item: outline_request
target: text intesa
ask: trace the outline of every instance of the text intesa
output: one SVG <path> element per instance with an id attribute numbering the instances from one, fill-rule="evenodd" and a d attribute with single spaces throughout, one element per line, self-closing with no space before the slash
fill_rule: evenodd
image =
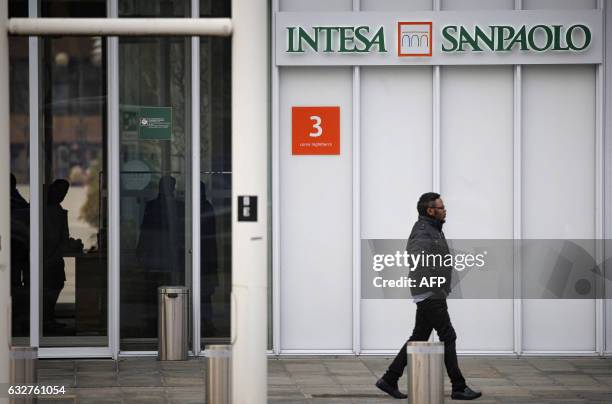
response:
<path id="1" fill-rule="evenodd" d="M 306 30 L 301 27 L 287 27 L 288 33 L 288 43 L 287 52 L 294 53 L 302 53 L 309 48 L 315 52 L 340 53 L 358 53 L 379 52 L 383 53 L 387 52 L 384 27 L 373 28 L 365 26 L 316 26 Z"/>

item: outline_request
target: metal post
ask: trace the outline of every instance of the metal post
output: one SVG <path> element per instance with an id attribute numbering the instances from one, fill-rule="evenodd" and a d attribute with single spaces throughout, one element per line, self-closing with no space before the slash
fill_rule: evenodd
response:
<path id="1" fill-rule="evenodd" d="M 10 149 L 9 134 L 10 127 L 9 122 L 9 55 L 7 31 L 8 15 L 8 0 L 0 0 L 0 137 L 0 195 L 4 195 L 0 200 L 0 383 L 8 383 L 10 370 L 9 349 L 11 334 L 10 301 L 10 231 L 9 182 L 10 162 L 9 147 Z M 0 403 L 8 402 L 7 398 L 0 398 Z"/>
<path id="2" fill-rule="evenodd" d="M 407 359 L 408 401 L 409 404 L 444 404 L 444 344 L 441 342 L 409 342 L 407 347 L 408 361 Z"/>
<path id="3" fill-rule="evenodd" d="M 38 348 L 34 347 L 11 347 L 11 374 L 10 385 L 33 385 L 37 383 L 37 358 Z M 17 396 L 12 396 L 10 400 L 11 404 L 23 404 L 36 403 L 37 401 L 36 397 L 30 396 L 21 397 Z"/>
<path id="4" fill-rule="evenodd" d="M 269 47 L 268 0 L 232 0 L 233 39 L 232 44 L 232 165 L 233 169 L 232 188 L 232 319 L 232 402 L 236 404 L 263 404 L 267 402 L 267 296 L 268 240 L 267 214 L 268 202 L 269 100 L 269 72 L 268 67 Z M 257 196 L 257 221 L 238 222 L 237 201 L 239 195 L 248 196 Z"/>
<path id="5" fill-rule="evenodd" d="M 204 352 L 206 359 L 206 395 L 205 404 L 231 404 L 231 348 L 226 345 L 209 345 Z"/>

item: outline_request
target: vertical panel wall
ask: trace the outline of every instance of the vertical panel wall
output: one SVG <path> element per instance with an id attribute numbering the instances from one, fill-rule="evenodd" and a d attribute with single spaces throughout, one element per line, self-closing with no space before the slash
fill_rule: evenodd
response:
<path id="1" fill-rule="evenodd" d="M 513 239 L 513 71 L 511 66 L 470 67 L 442 67 L 441 72 L 440 98 L 441 106 L 441 193 L 448 211 L 445 232 L 447 239 Z M 458 335 L 457 345 L 460 350 L 513 351 L 513 301 L 507 298 L 499 300 L 459 299 L 449 301 L 449 310 Z M 510 256 L 500 262 L 507 263 L 508 267 L 494 269 L 512 272 L 512 250 Z"/>
<path id="2" fill-rule="evenodd" d="M 407 239 L 413 224 L 417 218 L 416 202 L 422 193 L 432 189 L 432 67 L 361 67 L 361 117 L 361 158 L 360 167 L 361 239 L 377 238 L 388 239 Z M 412 332 L 416 307 L 410 299 L 362 299 L 360 303 L 360 339 L 362 352 L 396 352 Z M 433 10 L 433 0 L 404 1 L 400 0 L 360 0 L 361 11 L 396 11 Z"/>
<path id="3" fill-rule="evenodd" d="M 353 82 L 353 67 L 280 67 L 278 112 L 280 153 L 280 350 L 285 353 L 303 352 L 322 353 L 332 350 L 350 351 L 354 332 L 359 332 L 358 345 L 362 354 L 396 351 L 412 331 L 415 306 L 410 300 L 357 300 L 360 304 L 353 303 L 352 238 L 407 238 L 416 217 L 416 201 L 421 193 L 432 190 L 439 169 L 440 190 L 449 211 L 445 232 L 448 238 L 510 239 L 522 228 L 522 238 L 596 238 L 596 65 L 522 66 L 522 98 L 515 100 L 514 65 L 498 66 L 449 66 L 440 68 L 439 98 L 435 91 L 433 67 L 359 67 L 359 82 Z M 515 346 L 514 335 L 522 334 L 522 350 L 527 353 L 550 352 L 592 353 L 595 349 L 596 309 L 594 300 L 524 300 L 519 314 L 513 300 L 450 300 L 449 307 L 458 336 L 459 351 L 512 352 Z M 342 110 L 341 134 L 342 152 L 338 157 L 291 156 L 291 105 L 340 105 Z M 280 11 L 351 11 L 353 0 L 314 1 L 280 0 Z M 359 0 L 360 11 L 401 11 L 434 9 L 434 1 Z M 479 10 L 514 9 L 515 0 L 439 0 L 441 10 Z M 565 1 L 523 0 L 523 9 L 575 9 L 596 7 L 596 0 Z M 352 138 L 359 135 L 359 190 L 353 190 Z M 440 103 L 440 140 L 434 139 L 433 108 Z M 539 266 L 528 255 L 515 264 L 526 271 Z M 514 102 L 521 106 L 520 128 L 514 128 Z M 358 133 L 352 131 L 352 108 L 359 108 Z M 352 200 L 359 198 L 359 223 L 353 223 Z M 515 149 L 515 129 L 522 132 L 521 150 Z M 359 327 L 353 329 L 354 310 L 359 310 Z M 514 189 L 521 190 L 520 207 L 515 201 Z M 359 86 L 356 99 L 351 92 L 355 85 Z M 608 333 L 608 351 L 612 345 L 611 332 Z M 435 155 L 439 152 L 439 167 Z"/>
<path id="4" fill-rule="evenodd" d="M 352 148 L 352 68 L 283 68 L 280 72 L 280 190 L 281 259 L 280 266 L 281 288 L 281 350 L 323 350 L 349 350 L 352 346 L 352 194 L 351 186 Z M 341 155 L 321 156 L 292 156 L 291 151 L 291 106 L 340 106 L 341 112 L 340 131 Z"/>
<path id="5" fill-rule="evenodd" d="M 288 68 L 279 69 L 279 125 L 280 237 L 280 350 L 350 350 L 352 346 L 352 136 L 352 68 L 329 68 L 325 67 L 305 68 Z M 291 106 L 341 106 L 340 136 L 341 151 L 339 156 L 291 156 L 291 110 Z M 352 10 L 352 0 L 279 0 L 279 11 L 325 12 Z"/>
<path id="6" fill-rule="evenodd" d="M 595 238 L 595 214 L 595 183 L 595 127 L 596 87 L 594 66 L 524 66 L 523 71 L 523 171 L 522 220 L 523 238 Z M 523 300 L 523 349 L 539 351 L 571 350 L 586 351 L 595 350 L 595 300 Z M 597 0 L 523 0 L 523 8 L 528 10 L 547 9 L 593 9 L 597 7 Z M 531 271 L 538 263 L 525 255 L 522 264 L 522 271 Z M 553 202 L 549 208 L 541 209 L 549 203 L 544 201 Z"/>
<path id="7" fill-rule="evenodd" d="M 511 66 L 495 67 L 449 67 L 441 67 L 440 79 L 440 190 L 448 211 L 445 233 L 448 239 L 507 239 L 513 237 L 513 74 Z M 458 299 L 449 301 L 449 311 L 458 335 L 457 346 L 459 350 L 513 351 L 513 301 L 507 300 L 476 300 Z M 441 10 L 494 10 L 514 8 L 514 0 L 441 0 Z M 508 258 L 504 262 L 513 262 Z"/>
<path id="8" fill-rule="evenodd" d="M 413 224 L 417 218 L 416 203 L 421 194 L 431 190 L 432 178 L 432 69 L 428 67 L 362 67 L 361 72 L 361 239 L 407 239 Z M 409 300 L 372 300 L 361 300 L 361 349 L 366 350 L 398 350 L 410 334 L 414 325 L 415 305 Z"/>
<path id="9" fill-rule="evenodd" d="M 524 239 L 593 239 L 595 235 L 595 87 L 595 67 L 587 66 L 524 66 L 523 71 L 523 147 L 522 151 L 523 171 L 522 226 Z M 546 300 L 523 300 L 523 348 L 528 351 L 595 351 L 595 302 L 591 300 Z M 537 259 L 525 255 L 522 264 L 523 273 L 539 270 L 541 262 Z"/>

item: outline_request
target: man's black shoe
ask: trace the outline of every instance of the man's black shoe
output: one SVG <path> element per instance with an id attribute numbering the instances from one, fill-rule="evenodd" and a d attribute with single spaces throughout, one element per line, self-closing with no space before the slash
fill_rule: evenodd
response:
<path id="1" fill-rule="evenodd" d="M 472 400 L 478 398 L 482 396 L 482 393 L 478 391 L 475 391 L 469 388 L 470 387 L 465 387 L 465 389 L 460 391 L 453 391 L 451 395 L 451 398 L 455 400 Z"/>
<path id="2" fill-rule="evenodd" d="M 393 386 L 386 381 L 382 378 L 380 378 L 376 383 L 376 387 L 377 387 L 384 392 L 395 398 L 400 399 L 408 398 L 407 397 L 407 395 L 399 391 L 398 388 Z"/>

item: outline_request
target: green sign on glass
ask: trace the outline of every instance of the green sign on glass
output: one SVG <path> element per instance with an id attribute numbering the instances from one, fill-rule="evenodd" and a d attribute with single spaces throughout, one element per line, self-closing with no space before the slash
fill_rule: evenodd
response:
<path id="1" fill-rule="evenodd" d="M 145 140 L 170 140 L 172 135 L 172 107 L 140 107 L 139 122 L 139 138 Z"/>

